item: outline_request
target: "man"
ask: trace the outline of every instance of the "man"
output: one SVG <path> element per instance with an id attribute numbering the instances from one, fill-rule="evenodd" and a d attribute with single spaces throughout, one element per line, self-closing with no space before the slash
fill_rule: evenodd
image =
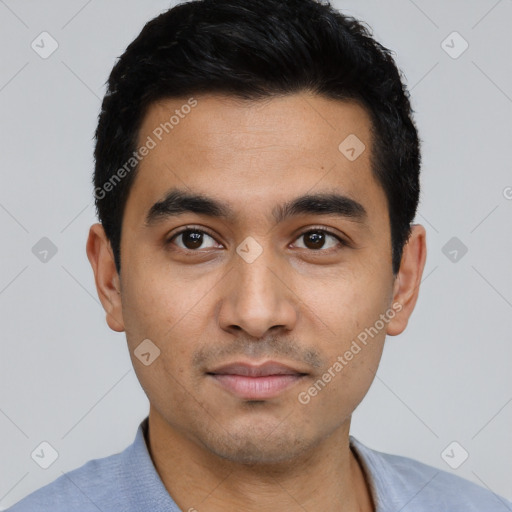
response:
<path id="1" fill-rule="evenodd" d="M 412 460 L 373 451 L 349 435 L 351 415 L 368 391 L 378 366 L 386 335 L 397 335 L 405 329 L 417 299 L 426 256 L 425 228 L 413 223 L 419 196 L 420 151 L 407 93 L 388 50 L 376 43 L 359 23 L 314 0 L 198 0 L 177 6 L 149 22 L 116 64 L 110 76 L 96 134 L 94 187 L 100 224 L 92 225 L 86 247 L 109 328 L 126 334 L 133 366 L 150 402 L 149 416 L 140 425 L 134 443 L 121 453 L 90 462 L 22 500 L 11 511 L 320 511 L 505 511 L 511 504 L 472 483 Z"/>

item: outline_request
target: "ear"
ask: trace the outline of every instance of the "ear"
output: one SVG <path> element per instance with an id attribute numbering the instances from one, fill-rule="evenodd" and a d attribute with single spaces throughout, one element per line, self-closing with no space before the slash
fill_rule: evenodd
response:
<path id="1" fill-rule="evenodd" d="M 426 233 L 425 228 L 421 225 L 412 225 L 410 237 L 404 247 L 399 271 L 395 279 L 392 304 L 397 304 L 395 311 L 397 312 L 393 319 L 391 319 L 387 325 L 387 334 L 392 336 L 397 335 L 403 332 L 407 326 L 410 317 L 414 309 L 419 293 L 419 289 L 426 259 Z M 401 310 L 397 305 L 401 304 Z"/>
<path id="2" fill-rule="evenodd" d="M 86 246 L 86 250 L 88 258 L 93 269 L 98 296 L 106 313 L 106 319 L 107 323 L 111 329 L 117 332 L 124 332 L 124 323 L 122 315 L 122 308 L 120 284 L 120 279 L 116 269 L 112 248 L 101 224 L 97 223 L 91 226 Z"/>

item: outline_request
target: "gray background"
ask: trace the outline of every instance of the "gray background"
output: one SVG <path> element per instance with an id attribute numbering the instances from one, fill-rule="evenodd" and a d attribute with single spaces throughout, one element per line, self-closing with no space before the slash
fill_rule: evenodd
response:
<path id="1" fill-rule="evenodd" d="M 120 451 L 133 440 L 137 426 L 148 411 L 148 403 L 132 369 L 123 334 L 110 332 L 96 294 L 92 272 L 84 250 L 88 227 L 95 221 L 91 184 L 93 135 L 106 79 L 114 63 L 145 22 L 171 5 L 163 1 L 0 1 L 1 68 L 0 72 L 1 154 L 0 224 L 2 240 L 0 276 L 1 345 L 0 362 L 0 508 L 5 508 L 37 488 L 89 460 Z M 410 88 L 423 145 L 422 199 L 417 221 L 426 227 L 429 251 L 420 298 L 406 333 L 388 339 L 379 373 L 367 397 L 354 416 L 352 434 L 375 449 L 409 456 L 463 476 L 512 500 L 512 371 L 512 176 L 510 159 L 512 115 L 511 29 L 512 1 L 367 0 L 334 2 L 337 7 L 368 22 L 380 42 L 393 50 Z M 58 451 L 58 460 L 45 471 L 29 455 L 45 440 Z M 43 60 L 30 46 L 43 30 L 49 32 L 60 46 L 51 56 Z M 57 246 L 57 253 L 42 263 L 31 249 L 44 236 Z M 451 469 L 440 455 L 453 440 L 460 444 L 450 453 L 450 463 L 460 461 L 463 448 L 470 456 L 458 469 Z M 455 30 L 470 46 L 456 58 L 465 43 L 457 36 L 446 39 Z M 452 237 L 458 237 L 457 246 L 442 249 Z M 468 247 L 465 255 L 460 251 L 461 243 Z"/>

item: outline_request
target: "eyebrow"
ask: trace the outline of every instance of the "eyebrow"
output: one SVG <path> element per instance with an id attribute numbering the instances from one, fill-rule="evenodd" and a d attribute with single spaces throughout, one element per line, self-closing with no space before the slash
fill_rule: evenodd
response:
<path id="1" fill-rule="evenodd" d="M 174 188 L 167 192 L 163 199 L 155 203 L 148 212 L 145 219 L 145 227 L 150 227 L 166 219 L 190 213 L 231 221 L 235 219 L 234 210 L 229 206 L 215 199 L 202 194 L 190 193 L 180 189 Z M 303 195 L 273 208 L 272 214 L 277 224 L 291 217 L 302 214 L 331 215 L 349 219 L 358 222 L 364 222 L 367 218 L 367 212 L 362 204 L 347 196 L 335 193 L 318 193 Z"/>

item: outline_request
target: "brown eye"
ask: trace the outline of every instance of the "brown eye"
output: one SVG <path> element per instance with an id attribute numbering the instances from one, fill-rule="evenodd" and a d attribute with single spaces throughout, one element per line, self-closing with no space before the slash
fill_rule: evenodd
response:
<path id="1" fill-rule="evenodd" d="M 312 250 L 329 249 L 341 243 L 343 246 L 343 241 L 338 237 L 332 234 L 325 230 L 321 229 L 314 229 L 301 234 L 297 240 L 303 238 L 303 248 Z"/>
<path id="2" fill-rule="evenodd" d="M 201 248 L 202 244 L 206 242 L 210 241 L 214 242 L 212 248 L 215 244 L 215 240 L 209 235 L 205 232 L 197 229 L 186 229 L 176 234 L 170 239 L 169 243 L 176 241 L 181 241 L 181 243 L 176 242 L 176 245 L 181 248 L 187 250 L 191 250 L 193 251 Z"/>
<path id="3" fill-rule="evenodd" d="M 311 249 L 318 249 L 322 248 L 325 242 L 325 234 L 318 232 L 311 232 L 304 235 L 304 242 L 305 246 Z"/>

